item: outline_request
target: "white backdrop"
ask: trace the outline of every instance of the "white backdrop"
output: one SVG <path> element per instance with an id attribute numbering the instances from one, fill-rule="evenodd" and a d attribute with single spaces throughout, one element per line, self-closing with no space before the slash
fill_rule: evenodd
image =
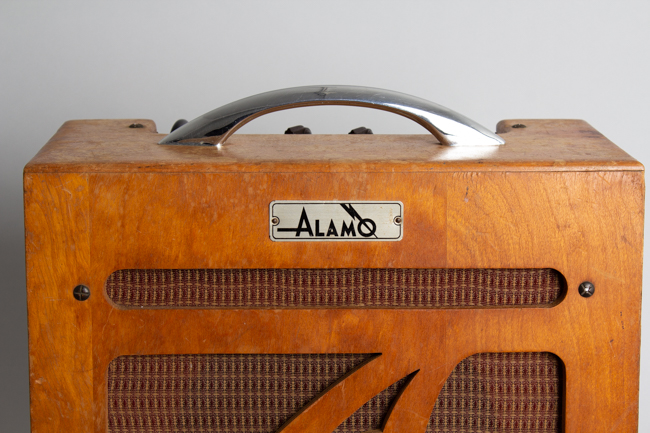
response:
<path id="1" fill-rule="evenodd" d="M 163 133 L 180 117 L 190 119 L 227 102 L 264 91 L 308 84 L 351 84 L 385 88 L 420 96 L 458 111 L 492 129 L 501 118 L 583 118 L 644 164 L 650 158 L 644 126 L 648 126 L 650 14 L 650 2 L 644 1 L 437 1 L 192 1 L 68 2 L 3 0 L 0 4 L 0 271 L 0 432 L 27 432 L 29 428 L 28 371 L 22 206 L 22 168 L 65 120 L 87 118 L 152 118 Z M 420 127 L 401 117 L 368 109 L 329 107 L 285 111 L 260 118 L 240 130 L 245 133 L 281 133 L 286 127 L 304 123 L 315 133 L 346 133 L 355 126 L 369 126 L 377 133 L 425 133 Z M 644 332 L 642 352 L 640 431 L 650 431 L 650 378 L 644 367 L 650 364 L 650 332 Z M 649 313 L 644 315 L 643 327 L 650 329 Z"/>

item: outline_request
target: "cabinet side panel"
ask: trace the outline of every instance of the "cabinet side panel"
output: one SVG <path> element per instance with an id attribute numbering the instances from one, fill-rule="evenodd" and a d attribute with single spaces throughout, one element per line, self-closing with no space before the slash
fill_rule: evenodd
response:
<path id="1" fill-rule="evenodd" d="M 73 297 L 73 288 L 79 284 L 88 284 L 89 246 L 88 190 L 87 176 L 83 174 L 26 174 L 24 180 L 26 254 L 29 339 L 31 420 L 32 432 L 90 431 L 92 427 L 92 409 L 91 305 L 94 297 L 82 303 Z M 91 294 L 97 295 L 102 292 L 90 286 Z"/>
<path id="2" fill-rule="evenodd" d="M 644 196 L 645 187 L 643 172 L 577 172 L 573 173 L 527 173 L 453 174 L 454 179 L 448 192 L 448 264 L 453 267 L 478 266 L 488 267 L 496 261 L 506 268 L 508 264 L 527 266 L 535 264 L 556 269 L 567 278 L 567 294 L 560 304 L 552 309 L 555 316 L 548 329 L 538 334 L 533 341 L 540 346 L 545 341 L 544 349 L 559 356 L 565 367 L 566 377 L 565 428 L 567 432 L 637 432 L 639 388 Z M 581 297 L 578 288 L 586 280 L 596 286 L 593 297 Z M 512 331 L 522 335 L 525 327 L 540 326 L 528 321 Z M 473 340 L 478 334 L 469 332 L 461 337 L 468 341 Z"/>

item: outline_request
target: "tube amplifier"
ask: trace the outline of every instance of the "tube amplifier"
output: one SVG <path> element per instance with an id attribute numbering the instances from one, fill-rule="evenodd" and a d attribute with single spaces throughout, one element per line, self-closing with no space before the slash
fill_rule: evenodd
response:
<path id="1" fill-rule="evenodd" d="M 253 433 L 342 432 L 624 432 L 637 431 L 644 196 L 643 166 L 582 120 L 508 120 L 498 123 L 496 134 L 461 115 L 429 101 L 391 91 L 349 86 L 308 86 L 265 93 L 228 104 L 189 122 L 178 122 L 169 136 L 159 135 L 150 119 L 67 121 L 24 170 L 31 411 L 32 432 L 148 433 L 153 432 Z M 323 104 L 361 106 L 390 111 L 416 121 L 431 135 L 375 135 L 363 127 L 344 135 L 310 135 L 307 127 L 295 127 L 280 135 L 231 135 L 238 127 L 265 113 L 289 108 Z"/>

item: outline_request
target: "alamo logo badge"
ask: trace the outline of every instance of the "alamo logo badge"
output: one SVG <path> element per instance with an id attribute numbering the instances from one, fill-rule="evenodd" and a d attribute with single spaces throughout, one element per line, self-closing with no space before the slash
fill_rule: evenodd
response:
<path id="1" fill-rule="evenodd" d="M 402 239 L 403 233 L 403 203 L 395 201 L 272 201 L 269 208 L 270 224 L 270 238 L 274 241 L 398 241 Z"/>

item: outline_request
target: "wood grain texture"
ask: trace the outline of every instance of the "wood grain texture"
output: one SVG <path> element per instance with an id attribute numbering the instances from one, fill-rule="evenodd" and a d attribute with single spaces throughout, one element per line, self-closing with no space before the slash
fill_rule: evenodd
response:
<path id="1" fill-rule="evenodd" d="M 102 172 L 329 172 L 506 171 L 547 171 L 638 170 L 643 166 L 582 120 L 528 120 L 504 121 L 499 124 L 499 132 L 506 142 L 503 146 L 455 147 L 439 145 L 433 135 L 233 135 L 222 148 L 202 146 L 156 145 L 165 135 L 156 133 L 156 126 L 152 121 L 140 119 L 119 120 L 87 120 L 66 122 L 57 133 L 26 167 L 26 171 Z M 144 128 L 133 129 L 127 126 L 135 122 L 143 124 Z M 515 123 L 526 123 L 526 128 L 510 128 Z"/>
<path id="2" fill-rule="evenodd" d="M 92 354 L 91 347 L 92 329 L 90 305 L 72 298 L 73 288 L 78 284 L 88 284 L 91 280 L 88 270 L 90 261 L 88 191 L 87 176 L 82 174 L 25 175 L 25 212 L 30 379 L 31 432 L 92 431 Z"/>
<path id="3" fill-rule="evenodd" d="M 510 148 L 520 156 L 493 160 L 416 161 L 408 162 L 339 159 L 322 161 L 316 172 L 317 160 L 252 162 L 259 156 L 238 156 L 242 161 L 206 162 L 205 150 L 146 150 L 174 155 L 174 161 L 145 162 L 136 139 L 133 161 L 104 160 L 100 151 L 94 164 L 85 160 L 100 142 L 64 161 L 55 156 L 66 146 L 76 147 L 79 124 L 67 124 L 29 167 L 26 175 L 29 279 L 30 351 L 33 357 L 31 374 L 61 376 L 49 391 L 32 382 L 33 408 L 42 426 L 47 418 L 57 418 L 59 426 L 70 426 L 67 412 L 48 399 L 56 388 L 65 390 L 59 402 L 69 402 L 81 396 L 92 403 L 92 412 L 74 413 L 79 425 L 67 430 L 106 432 L 106 385 L 108 364 L 117 356 L 135 354 L 285 353 L 382 353 L 334 386 L 283 428 L 282 432 L 331 432 L 361 405 L 399 379 L 418 371 L 395 405 L 383 432 L 424 432 L 438 394 L 450 372 L 465 357 L 482 352 L 551 351 L 561 359 L 566 373 L 564 415 L 566 432 L 629 432 L 637 429 L 644 193 L 643 168 L 579 121 L 526 121 L 530 128 L 509 131 L 528 144 Z M 323 309 L 315 310 L 121 309 L 101 293 L 108 276 L 117 269 L 250 268 L 348 268 L 554 268 L 565 276 L 569 289 L 564 299 L 552 308 L 407 310 Z M 273 200 L 401 200 L 404 204 L 404 238 L 401 242 L 311 243 L 270 241 L 268 233 L 268 204 Z M 39 332 L 63 337 L 62 362 L 82 362 L 85 372 L 81 377 L 51 361 L 53 342 L 34 339 Z M 72 287 L 81 281 L 90 285 L 93 296 L 83 304 L 70 299 Z M 558 163 L 554 141 L 574 143 L 575 158 Z M 44 293 L 66 297 L 58 310 L 44 310 Z M 576 288 L 585 279 L 595 284 L 596 294 L 582 299 Z M 57 187 L 64 178 L 85 188 L 72 195 Z M 85 174 L 30 174 L 37 171 L 71 170 Z M 106 120 L 90 124 L 103 131 Z M 542 125 L 551 133 L 530 132 Z M 333 145 L 326 136 L 319 146 Z M 75 380 L 83 384 L 74 393 Z"/>

